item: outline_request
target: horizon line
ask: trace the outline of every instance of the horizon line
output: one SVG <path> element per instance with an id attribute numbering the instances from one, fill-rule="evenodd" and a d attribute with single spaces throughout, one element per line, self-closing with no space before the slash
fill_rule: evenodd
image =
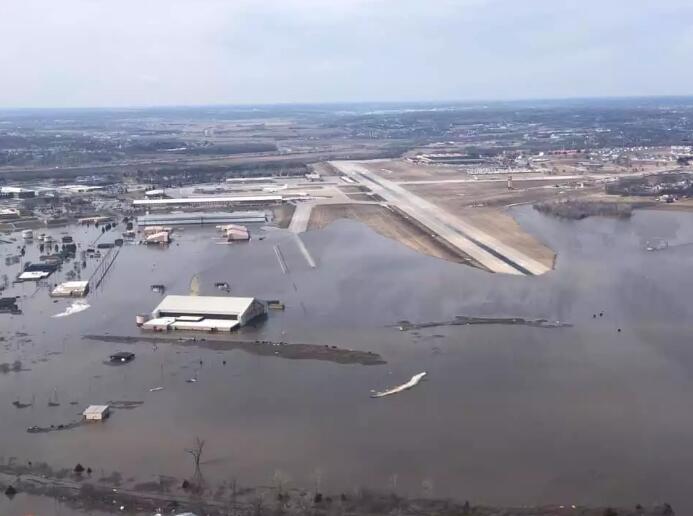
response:
<path id="1" fill-rule="evenodd" d="M 693 93 L 689 94 L 633 95 L 623 95 L 552 97 L 532 97 L 503 99 L 411 100 L 372 100 L 324 101 L 310 102 L 304 101 L 288 102 L 262 102 L 179 104 L 138 104 L 118 106 L 114 105 L 56 106 L 22 106 L 16 107 L 0 106 L 0 112 L 21 111 L 56 111 L 60 110 L 77 111 L 81 110 L 104 111 L 127 110 L 131 111 L 157 109 L 233 108 L 312 106 L 353 106 L 374 104 L 375 105 L 426 105 L 430 106 L 441 105 L 470 105 L 516 103 L 537 102 L 559 102 L 582 101 L 617 100 L 693 99 Z"/>

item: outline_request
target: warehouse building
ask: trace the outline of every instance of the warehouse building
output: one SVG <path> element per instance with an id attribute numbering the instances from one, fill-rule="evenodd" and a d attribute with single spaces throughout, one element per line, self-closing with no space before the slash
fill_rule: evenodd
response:
<path id="1" fill-rule="evenodd" d="M 263 195 L 259 196 L 196 197 L 178 198 L 152 199 L 139 199 L 133 201 L 133 206 L 138 207 L 142 207 L 150 209 L 155 208 L 188 207 L 221 207 L 225 206 L 246 205 L 280 204 L 283 200 L 282 195 Z"/>
<path id="2" fill-rule="evenodd" d="M 86 296 L 89 290 L 89 281 L 67 281 L 58 285 L 51 291 L 50 296 L 55 297 L 82 297 Z"/>
<path id="3" fill-rule="evenodd" d="M 141 324 L 142 329 L 156 331 L 185 330 L 210 331 L 230 331 L 239 326 L 245 325 L 254 319 L 266 313 L 266 306 L 254 298 L 241 297 L 188 296 L 176 295 L 169 295 L 155 308 L 151 315 L 151 319 Z"/>
<path id="4" fill-rule="evenodd" d="M 150 214 L 137 217 L 137 222 L 138 226 L 155 226 L 167 224 L 172 225 L 213 224 L 236 223 L 264 223 L 268 220 L 265 211 L 237 211 L 233 212 L 197 212 Z"/>

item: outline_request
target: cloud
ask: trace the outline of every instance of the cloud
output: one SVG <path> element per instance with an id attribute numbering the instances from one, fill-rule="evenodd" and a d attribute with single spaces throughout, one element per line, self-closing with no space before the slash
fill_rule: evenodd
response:
<path id="1" fill-rule="evenodd" d="M 643 0 L 525 0 L 265 0 L 5 0 L 0 3 L 0 66 L 3 82 L 0 92 L 0 106 L 67 106 L 346 101 L 371 100 L 434 100 L 693 93 L 693 69 L 685 64 L 693 49 L 693 5 L 687 1 L 650 2 Z"/>

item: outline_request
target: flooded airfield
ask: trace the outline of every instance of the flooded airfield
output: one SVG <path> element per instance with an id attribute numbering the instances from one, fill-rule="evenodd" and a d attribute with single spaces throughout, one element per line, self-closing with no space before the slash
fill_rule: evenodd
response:
<path id="1" fill-rule="evenodd" d="M 185 227 L 167 248 L 126 244 L 100 287 L 85 298 L 89 308 L 58 318 L 75 300 L 49 298 L 47 289 L 30 282 L 11 286 L 3 295 L 18 295 L 22 315 L 0 314 L 1 362 L 10 365 L 0 373 L 0 456 L 72 469 L 77 462 L 92 468 L 94 477 L 122 476 L 123 484 L 144 483 L 165 474 L 183 479 L 194 472 L 186 450 L 197 436 L 207 440 L 201 472 L 209 483 L 235 480 L 242 486 L 285 484 L 340 493 L 366 487 L 410 496 L 449 497 L 496 505 L 671 503 L 682 514 L 693 509 L 687 495 L 693 487 L 688 473 L 693 467 L 693 352 L 690 327 L 693 311 L 688 292 L 693 282 L 693 214 L 674 212 L 639 211 L 629 220 L 592 218 L 577 222 L 553 219 L 525 207 L 513 212 L 520 223 L 559 253 L 555 271 L 540 277 L 501 276 L 422 256 L 353 222 L 343 221 L 301 237 L 317 266 L 312 268 L 291 234 L 279 229 L 251 227 L 254 239 L 248 244 L 220 245 L 213 228 Z M 269 340 L 369 351 L 381 355 L 384 365 L 339 364 L 328 360 L 294 360 L 190 341 L 118 343 L 87 339 L 83 336 L 141 336 L 134 315 L 151 311 L 163 297 L 149 285 L 165 284 L 167 294 L 187 294 L 195 274 L 202 295 L 221 295 L 214 283 L 228 282 L 231 295 L 282 300 L 287 310 L 270 312 L 266 320 L 232 335 L 231 340 Z M 517 317 L 569 323 L 569 327 L 536 327 L 521 325 L 458 325 L 399 331 L 400 322 L 452 321 L 456 316 Z M 122 402 L 105 423 L 43 433 L 28 433 L 26 428 L 71 422 L 88 404 Z M 414 389 L 382 399 L 370 399 L 370 394 L 402 383 L 423 370 L 429 374 Z M 68 227 L 53 232 L 69 231 L 84 247 L 98 235 L 98 228 Z M 118 367 L 104 363 L 113 351 L 134 351 L 136 360 Z M 16 514 L 27 500 L 0 500 L 1 514 Z M 667 240 L 669 249 L 646 252 L 648 241 Z M 1 264 L 2 273 L 14 278 L 20 266 Z M 14 253 L 18 242 L 0 246 L 5 255 Z M 274 247 L 280 247 L 287 271 L 278 262 Z M 52 284 L 63 278 L 60 271 L 47 280 Z"/>

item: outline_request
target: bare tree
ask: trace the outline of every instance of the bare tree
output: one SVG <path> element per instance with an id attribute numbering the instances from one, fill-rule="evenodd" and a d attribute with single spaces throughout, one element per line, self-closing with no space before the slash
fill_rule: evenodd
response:
<path id="1" fill-rule="evenodd" d="M 193 458 L 194 464 L 194 468 L 195 468 L 193 477 L 195 484 L 198 484 L 202 477 L 200 466 L 202 456 L 205 444 L 205 440 L 195 437 L 195 443 L 193 447 L 185 450 L 187 454 L 188 452 Z"/>

